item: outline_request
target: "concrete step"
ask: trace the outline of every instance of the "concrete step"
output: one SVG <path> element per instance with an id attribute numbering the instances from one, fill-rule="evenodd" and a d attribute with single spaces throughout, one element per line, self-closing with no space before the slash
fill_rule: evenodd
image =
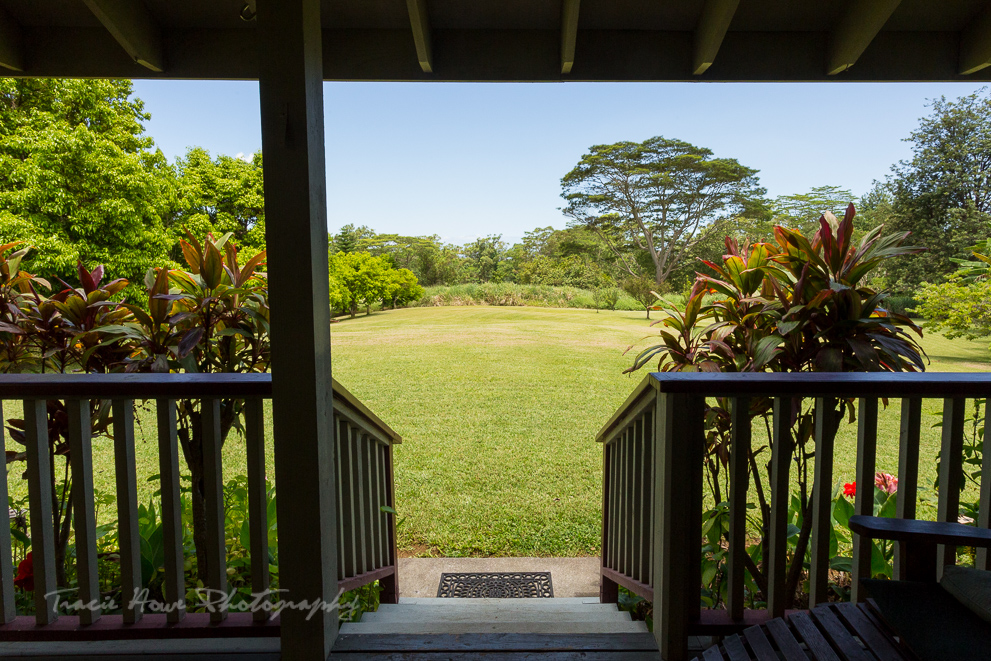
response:
<path id="1" fill-rule="evenodd" d="M 591 610 L 583 612 L 577 611 L 545 610 L 523 609 L 518 610 L 502 609 L 481 610 L 477 609 L 459 609 L 435 607 L 401 607 L 397 609 L 381 609 L 377 612 L 365 613 L 361 619 L 361 623 L 374 622 L 422 622 L 426 621 L 443 622 L 498 622 L 555 621 L 586 622 L 598 621 L 605 622 L 631 621 L 630 613 L 616 610 L 609 611 Z"/>
<path id="2" fill-rule="evenodd" d="M 518 621 L 514 622 L 375 622 L 344 623 L 341 627 L 340 634 L 403 634 L 407 635 L 428 634 L 475 634 L 498 633 L 540 634 L 594 634 L 647 633 L 646 624 L 638 621 L 617 622 L 574 622 L 562 621 L 552 622 Z"/>

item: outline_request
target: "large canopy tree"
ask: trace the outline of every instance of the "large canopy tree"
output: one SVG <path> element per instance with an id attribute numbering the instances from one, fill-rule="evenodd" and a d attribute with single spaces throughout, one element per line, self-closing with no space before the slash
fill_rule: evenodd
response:
<path id="1" fill-rule="evenodd" d="M 76 262 L 105 265 L 109 277 L 141 282 L 148 267 L 162 265 L 170 246 L 163 220 L 170 212 L 169 164 L 145 133 L 143 123 L 149 119 L 140 100 L 131 98 L 131 81 L 111 80 L 8 79 L 0 79 L 0 242 L 23 240 L 33 245 L 31 270 L 69 280 L 76 276 Z"/>
<path id="2" fill-rule="evenodd" d="M 764 209 L 764 189 L 757 184 L 756 172 L 733 159 L 715 158 L 710 150 L 678 140 L 655 137 L 641 143 L 629 142 L 592 146 L 573 170 L 562 179 L 562 196 L 568 201 L 563 213 L 572 219 L 572 226 L 584 226 L 597 232 L 613 251 L 621 268 L 633 278 L 652 277 L 656 286 L 661 290 L 673 271 L 704 238 L 716 231 L 721 220 Z"/>
<path id="3" fill-rule="evenodd" d="M 875 212 L 877 222 L 883 222 L 889 230 L 912 231 L 912 243 L 927 248 L 925 253 L 895 259 L 887 264 L 886 273 L 891 289 L 911 293 L 923 282 L 940 282 L 957 269 L 952 259 L 970 253 L 967 249 L 985 238 L 991 225 L 991 97 L 985 89 L 949 102 L 943 97 L 931 103 L 931 114 L 921 119 L 919 126 L 907 140 L 912 143 L 913 157 L 894 166 L 885 186 L 890 197 L 882 199 Z"/>
<path id="4" fill-rule="evenodd" d="M 199 147 L 193 147 L 175 165 L 178 188 L 178 212 L 168 221 L 177 250 L 179 238 L 184 238 L 186 229 L 196 235 L 212 232 L 219 236 L 229 233 L 237 245 L 253 254 L 265 248 L 265 222 L 262 153 L 257 151 L 250 159 L 222 155 L 212 158 L 208 151 Z M 181 255 L 174 255 L 174 259 L 181 260 Z"/>

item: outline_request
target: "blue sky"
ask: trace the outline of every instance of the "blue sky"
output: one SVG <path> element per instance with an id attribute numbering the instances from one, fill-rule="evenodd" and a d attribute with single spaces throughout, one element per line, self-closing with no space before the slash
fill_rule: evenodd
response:
<path id="1" fill-rule="evenodd" d="M 332 233 L 346 223 L 366 225 L 378 231 L 411 235 L 438 234 L 447 242 L 459 243 L 494 233 L 513 243 L 534 227 L 567 225 L 561 213 L 560 180 L 592 145 L 662 136 L 685 140 L 760 170 L 759 178 L 772 196 L 804 192 L 816 185 L 838 185 L 861 195 L 888 173 L 892 164 L 910 155 L 910 145 L 904 142 L 926 111 L 927 98 L 968 95 L 980 86 L 967 84 L 756 84 L 672 83 L 508 84 L 326 83 L 325 96 L 328 178 L 328 225 Z M 202 146 L 214 154 L 249 154 L 261 148 L 256 82 L 135 81 L 135 93 L 153 115 L 146 128 L 170 159 L 183 155 L 189 146 Z"/>

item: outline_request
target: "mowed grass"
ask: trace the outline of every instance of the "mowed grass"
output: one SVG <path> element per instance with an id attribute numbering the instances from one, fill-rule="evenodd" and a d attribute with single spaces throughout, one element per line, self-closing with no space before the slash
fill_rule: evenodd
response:
<path id="1" fill-rule="evenodd" d="M 396 452 L 397 505 L 401 515 L 400 546 L 407 554 L 579 556 L 597 554 L 600 542 L 602 448 L 594 442 L 594 435 L 647 372 L 622 375 L 632 358 L 622 350 L 649 334 L 655 334 L 641 312 L 606 312 L 516 307 L 442 307 L 389 311 L 338 323 L 331 327 L 335 376 L 405 438 Z M 925 337 L 931 371 L 983 371 L 989 369 L 987 342 Z M 878 470 L 896 473 L 899 403 L 893 400 L 881 414 Z M 921 481 L 931 485 L 940 432 L 930 428 L 941 403 L 928 400 L 924 412 Z M 837 481 L 853 481 L 855 474 L 856 425 L 845 425 L 838 440 L 834 474 Z"/>
<path id="2" fill-rule="evenodd" d="M 396 487 L 400 549 L 406 555 L 596 556 L 600 543 L 602 450 L 593 437 L 648 371 L 622 375 L 632 358 L 623 349 L 658 330 L 650 328 L 642 313 L 548 308 L 479 306 L 404 309 L 344 320 L 332 326 L 334 376 L 405 438 L 396 451 Z M 923 343 L 931 360 L 929 371 L 987 371 L 990 367 L 987 341 L 950 340 L 927 335 Z M 158 454 L 154 411 L 150 408 L 137 416 L 136 453 L 140 500 L 147 504 L 157 486 Z M 878 470 L 896 473 L 899 403 L 895 400 L 881 413 Z M 928 399 L 924 408 L 920 483 L 932 485 L 940 430 L 931 428 L 942 403 Z M 856 425 L 844 425 L 836 447 L 835 481 L 853 481 L 855 474 Z M 103 438 L 94 440 L 94 483 L 98 490 L 114 494 L 113 443 Z M 224 447 L 224 477 L 246 473 L 243 439 L 233 432 Z M 24 497 L 23 464 L 12 464 L 7 478 L 12 497 Z M 267 419 L 269 477 L 274 475 L 270 412 Z M 112 503 L 99 510 L 100 523 L 114 519 L 115 509 Z M 18 402 L 7 402 L 6 417 L 21 417 Z"/>

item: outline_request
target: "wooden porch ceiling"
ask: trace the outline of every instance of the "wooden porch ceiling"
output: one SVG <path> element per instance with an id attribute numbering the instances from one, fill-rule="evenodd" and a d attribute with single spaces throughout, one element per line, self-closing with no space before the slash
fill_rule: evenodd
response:
<path id="1" fill-rule="evenodd" d="M 785 0 L 413 0 L 322 0 L 324 78 L 330 80 L 466 81 L 916 81 L 991 80 L 991 2 L 985 0 L 818 0 L 809 3 Z M 259 74 L 256 21 L 241 18 L 252 15 L 254 0 L 0 0 L 0 72 L 6 75 L 92 77 L 257 79 Z"/>

